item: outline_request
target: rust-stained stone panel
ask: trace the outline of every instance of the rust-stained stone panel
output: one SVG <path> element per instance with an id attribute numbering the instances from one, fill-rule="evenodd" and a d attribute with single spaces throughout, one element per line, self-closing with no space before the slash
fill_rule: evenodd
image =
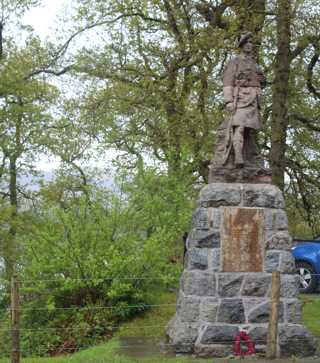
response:
<path id="1" fill-rule="evenodd" d="M 222 272 L 262 272 L 264 267 L 264 213 L 263 208 L 251 208 L 225 207 L 221 211 L 221 250 Z"/>

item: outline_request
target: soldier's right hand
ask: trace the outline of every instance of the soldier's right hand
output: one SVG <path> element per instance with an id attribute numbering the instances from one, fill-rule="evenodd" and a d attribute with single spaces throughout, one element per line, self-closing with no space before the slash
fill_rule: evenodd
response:
<path id="1" fill-rule="evenodd" d="M 233 102 L 230 102 L 225 105 L 227 106 L 225 106 L 227 111 L 232 113 L 234 110 Z"/>

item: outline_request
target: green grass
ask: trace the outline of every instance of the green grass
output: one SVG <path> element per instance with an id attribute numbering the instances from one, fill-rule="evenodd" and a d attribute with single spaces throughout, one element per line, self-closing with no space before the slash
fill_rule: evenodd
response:
<path id="1" fill-rule="evenodd" d="M 303 303 L 303 320 L 305 325 L 314 336 L 319 337 L 320 337 L 320 325 L 319 321 L 320 315 L 320 298 L 318 294 L 316 295 L 301 295 L 301 299 Z"/>
<path id="2" fill-rule="evenodd" d="M 115 338 L 105 344 L 101 345 L 67 356 L 63 356 L 51 358 L 28 358 L 22 359 L 22 363 L 141 363 L 142 359 L 140 358 L 132 358 L 122 355 L 118 355 L 116 351 L 119 347 L 119 341 Z M 152 357 L 143 359 L 143 363 L 188 363 L 199 362 L 199 359 L 196 360 L 188 357 L 175 357 L 171 358 L 161 357 Z M 200 359 L 200 363 L 213 363 L 213 359 L 207 360 Z M 10 363 L 10 359 L 0 359 L 0 363 Z"/>
<path id="3" fill-rule="evenodd" d="M 165 337 L 165 328 L 169 321 L 175 313 L 176 307 L 176 298 L 175 293 L 170 293 L 166 292 L 158 295 L 154 296 L 153 301 L 150 303 L 153 305 L 161 305 L 143 313 L 137 316 L 129 322 L 123 323 L 114 337 L 151 337 L 158 338 Z"/>
<path id="4" fill-rule="evenodd" d="M 120 340 L 129 337 L 153 338 L 158 339 L 164 338 L 165 331 L 165 327 L 169 320 L 175 314 L 175 303 L 176 301 L 174 293 L 163 293 L 154 297 L 153 305 L 163 305 L 154 308 L 141 314 L 130 321 L 123 324 L 113 339 L 108 342 L 74 354 L 50 358 L 28 358 L 22 359 L 21 363 L 210 363 L 229 363 L 239 361 L 235 359 L 199 359 L 188 356 L 180 357 L 175 357 L 153 356 L 146 358 L 138 358 L 130 357 L 122 353 L 125 350 L 120 350 Z M 320 326 L 319 322 L 320 310 L 320 300 L 319 296 L 309 295 L 302 295 L 301 299 L 303 303 L 303 316 L 306 327 L 316 336 L 320 336 Z M 10 363 L 10 359 L 0 359 L 0 363 Z M 285 363 L 298 362 L 300 361 L 287 359 Z M 245 359 L 244 362 L 255 362 L 255 360 Z"/>
<path id="5" fill-rule="evenodd" d="M 22 363 L 72 363 L 89 363 L 91 362 L 100 363 L 108 362 L 107 358 L 113 355 L 114 350 L 118 347 L 118 343 L 115 339 L 106 344 L 94 347 L 81 352 L 76 353 L 72 355 L 67 356 L 63 356 L 51 358 L 30 358 L 22 359 Z M 124 361 L 111 360 L 110 362 L 120 363 L 127 363 L 124 359 Z M 2 359 L 4 360 L 0 360 L 0 363 L 10 363 L 10 360 Z"/>

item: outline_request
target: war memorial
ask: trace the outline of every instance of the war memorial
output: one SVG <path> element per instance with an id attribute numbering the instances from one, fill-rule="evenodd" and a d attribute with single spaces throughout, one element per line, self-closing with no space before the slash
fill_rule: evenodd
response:
<path id="1" fill-rule="evenodd" d="M 291 254 L 292 240 L 288 232 L 288 222 L 284 207 L 284 200 L 281 191 L 273 184 L 270 170 L 266 169 L 255 143 L 255 132 L 261 128 L 260 103 L 261 92 L 265 84 L 265 78 L 259 66 L 251 57 L 253 46 L 251 32 L 239 36 L 238 43 L 240 55 L 230 60 L 223 73 L 223 91 L 227 116 L 218 129 L 215 153 L 209 172 L 209 183 L 201 190 L 187 242 L 187 252 L 178 295 L 177 310 L 167 329 L 167 334 L 172 345 L 177 353 L 191 353 L 204 357 L 224 357 L 232 354 L 234 341 L 241 331 L 246 332 L 254 344 L 256 352 L 264 353 L 266 349 L 267 331 L 271 307 L 271 273 L 278 270 L 281 274 L 280 299 L 278 321 L 277 356 L 312 356 L 316 349 L 316 340 L 304 327 L 301 315 L 301 304 L 298 298 L 298 277 L 295 273 L 294 259 Z"/>

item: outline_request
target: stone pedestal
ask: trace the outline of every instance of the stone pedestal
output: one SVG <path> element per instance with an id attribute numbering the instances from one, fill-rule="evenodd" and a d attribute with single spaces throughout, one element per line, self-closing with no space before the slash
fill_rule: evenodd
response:
<path id="1" fill-rule="evenodd" d="M 209 168 L 209 183 L 221 183 L 225 182 L 230 183 L 242 183 L 265 184 L 271 184 L 272 182 L 271 170 L 264 168 L 261 166 L 247 166 L 243 168 L 226 167 L 220 166 L 211 165 Z"/>
<path id="2" fill-rule="evenodd" d="M 270 184 L 211 183 L 202 189 L 187 242 L 187 252 L 184 269 L 181 280 L 176 314 L 168 325 L 167 334 L 176 351 L 180 353 L 194 353 L 199 356 L 226 356 L 232 353 L 233 342 L 240 329 L 245 329 L 254 343 L 257 352 L 265 352 L 267 328 L 271 304 L 270 298 L 271 280 L 271 272 L 281 271 L 281 298 L 279 316 L 278 356 L 309 356 L 314 354 L 316 347 L 316 341 L 304 327 L 301 318 L 301 304 L 298 299 L 298 278 L 295 274 L 294 260 L 290 252 L 292 240 L 288 233 L 287 216 L 283 209 L 284 203 L 282 194 L 278 188 Z"/>

